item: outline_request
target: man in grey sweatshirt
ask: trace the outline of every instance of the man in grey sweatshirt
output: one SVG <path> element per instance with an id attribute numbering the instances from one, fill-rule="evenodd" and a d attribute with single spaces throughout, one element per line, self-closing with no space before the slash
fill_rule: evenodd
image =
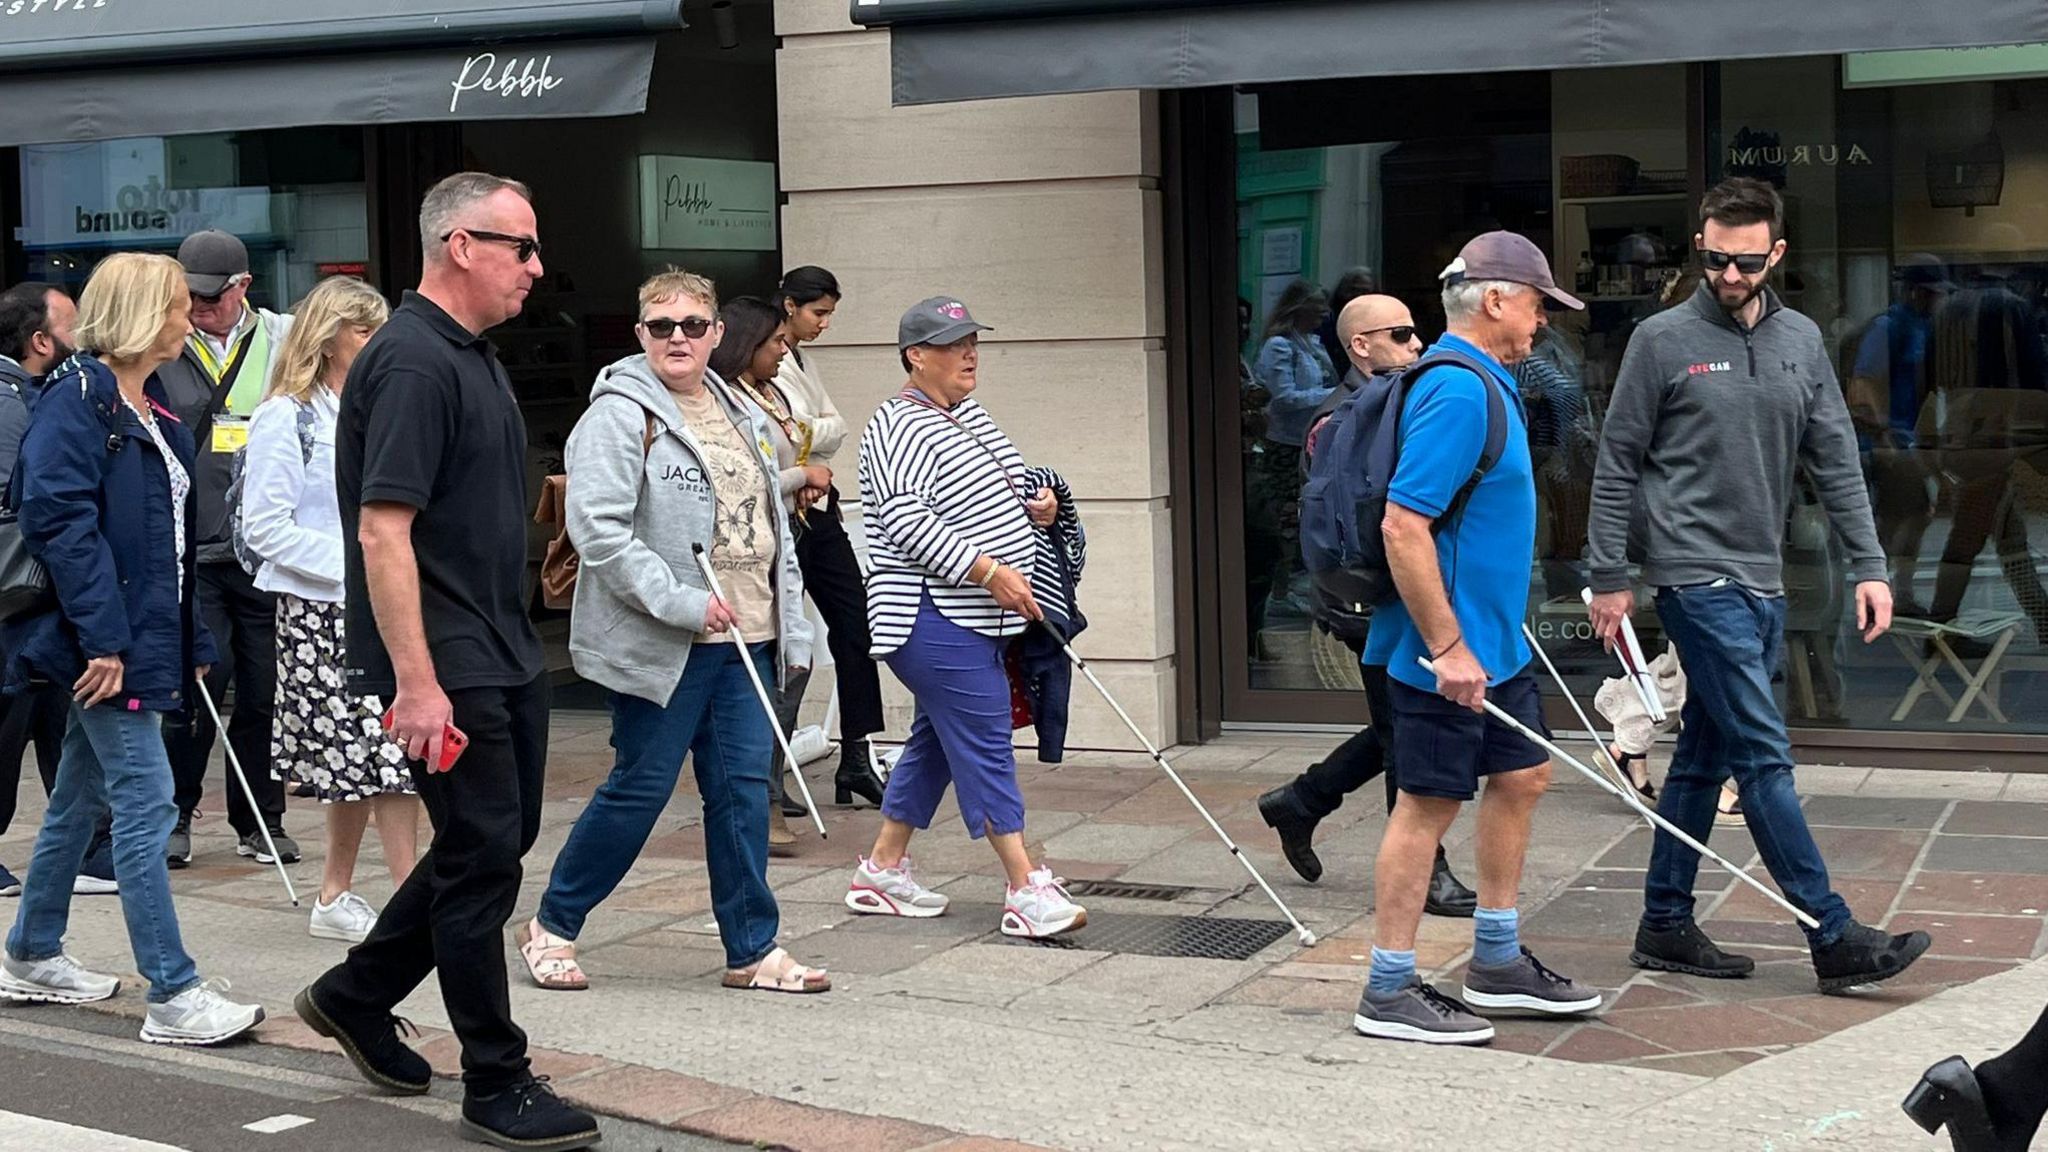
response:
<path id="1" fill-rule="evenodd" d="M 1846 406 L 1820 330 L 1809 318 L 1785 306 L 1765 282 L 1785 253 L 1782 199 L 1768 183 L 1738 177 L 1713 188 L 1703 199 L 1697 245 L 1706 276 L 1690 300 L 1644 322 L 1627 348 L 1607 414 L 1594 481 L 1590 525 L 1593 625 L 1610 642 L 1634 607 L 1630 561 L 1636 560 L 1691 686 L 1660 806 L 1660 814 L 1704 844 L 1713 829 L 1719 783 L 1732 774 L 1740 790 L 1744 818 L 1771 877 L 1791 902 L 1820 922 L 1806 934 L 1821 991 L 1831 993 L 1896 976 L 1927 950 L 1931 940 L 1922 931 L 1893 936 L 1857 923 L 1832 885 L 1795 793 L 1790 742 L 1771 684 L 1783 652 L 1785 605 L 1781 550 L 1797 466 L 1804 467 L 1849 555 L 1859 629 L 1870 643 L 1890 625 L 1892 601 Z M 1722 978 L 1747 976 L 1754 962 L 1716 947 L 1692 919 L 1698 855 L 1661 830 L 1655 836 L 1633 961 L 1638 967 Z"/>

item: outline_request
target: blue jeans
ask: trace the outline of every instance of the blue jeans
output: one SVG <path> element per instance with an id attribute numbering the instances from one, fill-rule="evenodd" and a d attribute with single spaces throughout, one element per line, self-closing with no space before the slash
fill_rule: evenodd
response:
<path id="1" fill-rule="evenodd" d="M 690 753 L 704 806 L 704 836 L 712 904 L 729 967 L 750 966 L 774 950 L 780 911 L 766 880 L 771 728 L 732 643 L 698 643 L 691 648 L 682 678 L 666 706 L 615 692 L 609 694 L 616 764 L 577 821 L 556 860 L 537 917 L 547 931 L 571 940 L 578 937 L 591 910 L 613 892 L 634 862 L 675 789 L 685 752 Z M 752 644 L 750 655 L 765 683 L 772 683 L 771 644 Z"/>
<path id="2" fill-rule="evenodd" d="M 1682 712 L 1682 726 L 1658 808 L 1661 816 L 1705 844 L 1715 824 L 1716 797 L 1722 781 L 1732 775 L 1738 787 L 1745 821 L 1769 874 L 1791 903 L 1820 921 L 1820 930 L 1806 930 L 1811 945 L 1832 944 L 1851 921 L 1850 909 L 1831 887 L 1827 869 L 1808 827 L 1795 790 L 1789 739 L 1772 688 L 1772 674 L 1782 660 L 1785 599 L 1761 597 L 1736 584 L 1662 589 L 1656 597 L 1657 610 L 1688 679 L 1688 697 Z M 1645 889 L 1644 924 L 1653 929 L 1673 928 L 1692 918 L 1699 855 L 1662 831 L 1656 833 Z"/>
<path id="3" fill-rule="evenodd" d="M 174 783 L 157 711 L 125 711 L 106 705 L 85 709 L 70 707 L 56 782 L 29 866 L 17 918 L 5 944 L 10 955 L 24 961 L 46 959 L 62 952 L 73 887 L 99 820 L 111 809 L 112 851 L 121 904 L 138 970 L 149 982 L 148 1000 L 163 1003 L 200 981 L 196 966 L 184 948 L 172 901 L 166 857 L 168 839 L 179 814 L 173 800 Z"/>

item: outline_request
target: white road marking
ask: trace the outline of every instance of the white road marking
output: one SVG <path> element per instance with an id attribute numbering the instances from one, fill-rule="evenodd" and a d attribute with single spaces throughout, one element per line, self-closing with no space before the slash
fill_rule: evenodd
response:
<path id="1" fill-rule="evenodd" d="M 34 1149 L 38 1152 L 188 1152 L 178 1147 L 26 1115 L 0 1110 L 0 1148 L 19 1149 Z"/>
<path id="2" fill-rule="evenodd" d="M 286 1113 L 273 1116 L 244 1125 L 244 1129 L 261 1134 L 275 1134 L 298 1128 L 315 1122 L 312 1118 Z"/>

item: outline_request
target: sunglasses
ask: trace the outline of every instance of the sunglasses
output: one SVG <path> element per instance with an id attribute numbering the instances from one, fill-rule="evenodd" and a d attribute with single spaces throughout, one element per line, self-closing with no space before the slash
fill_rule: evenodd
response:
<path id="1" fill-rule="evenodd" d="M 1387 332 L 1394 343 L 1399 344 L 1405 344 L 1415 339 L 1418 333 L 1418 327 L 1411 325 L 1400 325 L 1387 327 L 1363 330 L 1360 334 L 1367 335 L 1379 332 Z"/>
<path id="2" fill-rule="evenodd" d="M 536 238 L 465 228 L 455 229 L 443 234 L 440 238 L 442 242 L 447 242 L 457 231 L 466 233 L 476 239 L 511 245 L 515 247 L 515 258 L 522 264 L 528 262 L 541 252 L 541 243 Z"/>
<path id="3" fill-rule="evenodd" d="M 679 320 L 664 318 L 649 319 L 641 322 L 641 326 L 654 340 L 667 341 L 679 329 L 686 338 L 694 340 L 702 338 L 710 329 L 713 323 L 711 319 L 699 316 L 691 316 Z"/>
<path id="4" fill-rule="evenodd" d="M 212 294 L 205 294 L 194 292 L 190 294 L 192 299 L 196 303 L 211 306 L 219 304 L 225 295 L 244 282 L 241 276 L 235 276 L 230 278 L 220 291 Z"/>
<path id="5" fill-rule="evenodd" d="M 1701 255 L 1702 263 L 1707 270 L 1716 273 L 1724 271 L 1732 264 L 1744 275 L 1754 275 L 1765 271 L 1769 263 L 1769 253 L 1731 254 L 1714 250 L 1702 250 Z"/>

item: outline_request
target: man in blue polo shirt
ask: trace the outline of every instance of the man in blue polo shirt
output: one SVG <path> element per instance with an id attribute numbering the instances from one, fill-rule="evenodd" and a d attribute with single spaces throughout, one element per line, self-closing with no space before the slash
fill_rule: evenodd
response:
<path id="1" fill-rule="evenodd" d="M 1489 699 L 1536 731 L 1544 731 L 1538 689 L 1520 628 L 1526 608 L 1535 538 L 1536 501 L 1526 427 L 1508 366 L 1527 357 L 1543 321 L 1545 297 L 1576 310 L 1584 305 L 1557 287 L 1542 251 L 1521 235 L 1496 230 L 1471 240 L 1442 275 L 1447 333 L 1427 354 L 1458 353 L 1486 371 L 1450 364 L 1426 370 L 1414 383 L 1402 411 L 1400 460 L 1391 484 L 1382 532 L 1400 601 L 1375 610 L 1363 663 L 1386 666 L 1394 714 L 1393 743 L 1400 796 L 1384 834 L 1375 871 L 1377 915 L 1370 976 L 1353 1024 L 1363 1035 L 1435 1043 L 1476 1044 L 1491 1041 L 1494 1027 L 1466 1007 L 1565 1015 L 1598 1008 L 1602 997 L 1549 970 L 1519 945 L 1516 903 L 1533 811 L 1550 779 L 1548 754 L 1480 709 Z M 1480 875 L 1474 951 L 1460 1003 L 1418 980 L 1415 941 L 1438 845 L 1463 804 L 1476 796 L 1485 778 L 1476 843 Z M 1489 431 L 1489 389 L 1498 390 L 1507 427 L 1504 451 L 1455 512 L 1452 506 L 1477 470 Z"/>

